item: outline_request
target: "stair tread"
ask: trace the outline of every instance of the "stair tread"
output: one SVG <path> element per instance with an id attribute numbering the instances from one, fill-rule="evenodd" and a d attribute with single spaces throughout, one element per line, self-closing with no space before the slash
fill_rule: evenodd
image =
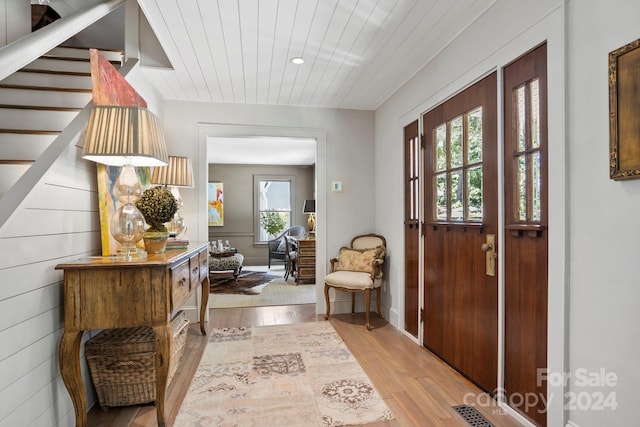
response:
<path id="1" fill-rule="evenodd" d="M 0 164 L 3 165 L 18 165 L 31 164 L 35 162 L 35 160 L 24 159 L 22 160 L 17 159 L 15 160 L 0 160 Z"/>
<path id="2" fill-rule="evenodd" d="M 19 84 L 1 83 L 0 81 L 0 88 L 13 89 L 35 90 L 42 91 L 51 91 L 68 92 L 91 93 L 92 91 L 91 89 L 79 88 L 53 87 L 55 86 L 40 86 Z"/>
<path id="3" fill-rule="evenodd" d="M 48 70 L 46 69 L 28 68 L 28 66 L 19 71 L 25 72 L 36 73 L 47 74 L 64 75 L 75 76 L 86 77 L 90 77 L 92 73 L 88 72 L 66 71 Z"/>
<path id="4" fill-rule="evenodd" d="M 15 104 L 0 104 L 0 109 L 14 109 L 27 110 L 50 111 L 75 111 L 79 112 L 83 108 L 73 107 L 44 106 L 23 105 Z"/>
<path id="5" fill-rule="evenodd" d="M 24 129 L 20 129 L 0 128 L 0 134 L 23 134 L 27 135 L 31 134 L 36 135 L 56 135 L 62 132 L 58 130 L 42 130 Z"/>

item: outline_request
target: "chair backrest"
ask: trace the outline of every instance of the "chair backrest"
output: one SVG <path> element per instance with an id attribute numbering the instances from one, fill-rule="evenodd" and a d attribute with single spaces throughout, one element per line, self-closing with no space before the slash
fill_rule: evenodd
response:
<path id="1" fill-rule="evenodd" d="M 294 238 L 290 236 L 285 235 L 284 238 L 285 239 L 286 255 L 287 258 L 291 258 L 292 254 L 296 249 L 296 242 Z"/>
<path id="2" fill-rule="evenodd" d="M 352 239 L 351 243 L 351 247 L 355 249 L 362 249 L 373 248 L 378 246 L 382 246 L 386 248 L 386 241 L 384 237 L 377 234 L 371 233 L 369 234 L 356 236 Z"/>
<path id="3" fill-rule="evenodd" d="M 303 236 L 305 233 L 305 228 L 301 225 L 297 225 L 290 227 L 285 233 L 286 235 L 294 237 Z"/>

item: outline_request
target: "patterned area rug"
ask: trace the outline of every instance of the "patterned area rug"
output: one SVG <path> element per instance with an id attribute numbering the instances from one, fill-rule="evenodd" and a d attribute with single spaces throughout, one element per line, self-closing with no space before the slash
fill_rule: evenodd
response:
<path id="1" fill-rule="evenodd" d="M 288 325 L 214 329 L 175 422 L 176 426 L 216 425 L 235 426 L 286 426 L 307 427 L 356 425 L 395 418 L 342 340 L 328 321 Z"/>
<path id="2" fill-rule="evenodd" d="M 237 280 L 237 284 L 231 273 L 214 273 L 210 275 L 210 292 L 214 294 L 256 295 L 259 295 L 266 284 L 275 279 L 280 278 L 280 276 L 269 274 L 265 272 L 247 270 L 241 272 Z"/>

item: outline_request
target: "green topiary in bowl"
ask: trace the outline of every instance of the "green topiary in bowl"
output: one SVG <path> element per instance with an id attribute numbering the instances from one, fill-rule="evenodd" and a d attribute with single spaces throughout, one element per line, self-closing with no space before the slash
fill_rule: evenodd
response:
<path id="1" fill-rule="evenodd" d="M 169 189 L 165 187 L 157 186 L 144 191 L 141 198 L 136 202 L 136 206 L 142 213 L 148 226 L 147 232 L 167 232 L 167 228 L 164 224 L 172 219 L 178 208 L 177 201 Z"/>

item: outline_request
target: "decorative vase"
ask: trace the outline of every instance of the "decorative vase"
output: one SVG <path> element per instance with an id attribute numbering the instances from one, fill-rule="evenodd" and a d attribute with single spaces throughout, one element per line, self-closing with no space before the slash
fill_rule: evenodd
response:
<path id="1" fill-rule="evenodd" d="M 143 235 L 144 244 L 147 252 L 151 254 L 157 254 L 164 253 L 166 249 L 166 245 L 169 233 L 167 232 L 152 232 L 146 231 Z"/>

